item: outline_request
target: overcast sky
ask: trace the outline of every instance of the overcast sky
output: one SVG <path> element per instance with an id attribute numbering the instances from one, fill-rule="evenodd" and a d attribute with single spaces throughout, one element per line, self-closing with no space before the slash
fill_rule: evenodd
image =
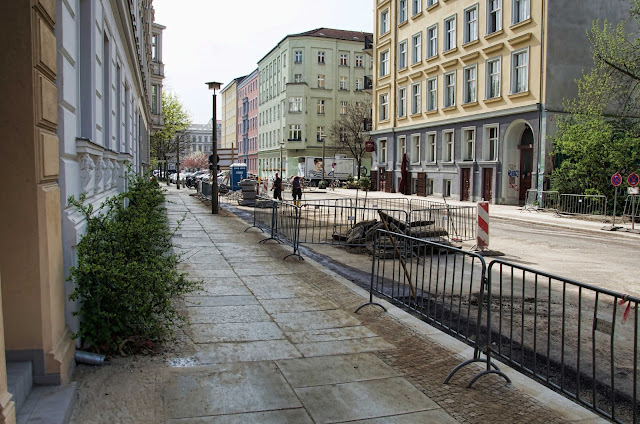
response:
<path id="1" fill-rule="evenodd" d="M 328 0 L 320 1 L 298 0 L 153 0 L 156 22 L 167 27 L 163 36 L 163 61 L 165 65 L 164 91 L 169 90 L 177 94 L 191 115 L 193 123 L 206 123 L 212 116 L 211 93 L 204 84 L 209 81 L 218 81 L 225 85 L 237 77 L 247 75 L 257 68 L 257 62 L 288 34 L 298 33 L 321 27 L 359 31 L 372 32 L 373 20 L 373 0 Z"/>

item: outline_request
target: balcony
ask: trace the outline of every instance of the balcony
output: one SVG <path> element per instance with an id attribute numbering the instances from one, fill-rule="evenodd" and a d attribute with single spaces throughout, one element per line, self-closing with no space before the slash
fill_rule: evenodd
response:
<path id="1" fill-rule="evenodd" d="M 369 76 L 364 76 L 364 79 L 363 90 L 370 93 L 373 88 L 373 81 L 371 77 Z"/>
<path id="2" fill-rule="evenodd" d="M 164 78 L 164 64 L 162 63 L 154 62 L 150 62 L 151 66 L 151 75 L 159 77 Z"/>
<path id="3" fill-rule="evenodd" d="M 364 40 L 364 52 L 370 55 L 372 55 L 373 49 L 373 36 L 371 35 L 365 35 Z"/>

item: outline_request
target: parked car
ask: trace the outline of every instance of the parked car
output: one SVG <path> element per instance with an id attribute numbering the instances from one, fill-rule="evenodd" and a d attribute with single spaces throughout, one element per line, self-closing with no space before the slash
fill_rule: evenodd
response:
<path id="1" fill-rule="evenodd" d="M 186 178 L 186 174 L 181 172 L 179 176 L 175 172 L 169 176 L 169 181 L 172 183 L 177 183 L 177 179 L 179 178 L 181 183 L 185 183 L 184 182 Z"/>

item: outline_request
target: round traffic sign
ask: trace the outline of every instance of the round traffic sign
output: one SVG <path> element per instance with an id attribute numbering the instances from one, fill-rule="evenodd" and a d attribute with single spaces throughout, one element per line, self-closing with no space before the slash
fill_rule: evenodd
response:
<path id="1" fill-rule="evenodd" d="M 627 180 L 629 185 L 632 187 L 636 187 L 637 186 L 639 182 L 639 178 L 637 174 L 634 172 L 629 175 Z"/>
<path id="2" fill-rule="evenodd" d="M 611 183 L 616 187 L 620 186 L 622 182 L 622 176 L 619 174 L 621 173 L 615 173 L 611 178 Z"/>

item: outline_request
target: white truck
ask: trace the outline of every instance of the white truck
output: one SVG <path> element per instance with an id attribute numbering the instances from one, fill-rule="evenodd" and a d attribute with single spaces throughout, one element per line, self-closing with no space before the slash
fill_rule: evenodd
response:
<path id="1" fill-rule="evenodd" d="M 315 186 L 322 178 L 324 164 L 324 178 L 326 181 L 337 180 L 345 181 L 350 175 L 357 176 L 356 163 L 353 158 L 342 158 L 328 157 L 324 158 L 311 156 L 298 157 L 298 175 L 311 181 Z"/>

